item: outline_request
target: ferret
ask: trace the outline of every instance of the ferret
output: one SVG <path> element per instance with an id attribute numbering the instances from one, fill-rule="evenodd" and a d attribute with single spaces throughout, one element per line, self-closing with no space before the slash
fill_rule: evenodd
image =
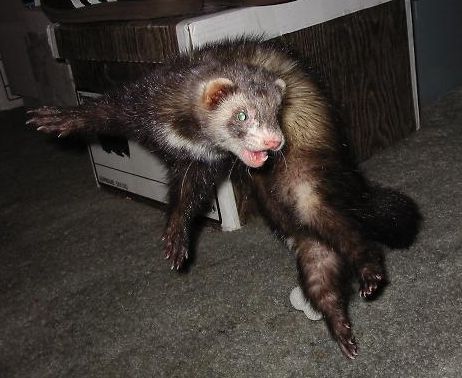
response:
<path id="1" fill-rule="evenodd" d="M 134 139 L 163 158 L 169 168 L 169 191 L 170 207 L 167 225 L 163 238 L 165 242 L 164 256 L 172 262 L 172 268 L 181 268 L 187 260 L 192 220 L 211 199 L 213 186 L 231 174 L 254 193 L 263 214 L 274 231 L 296 255 L 300 284 L 305 296 L 317 310 L 321 312 L 333 337 L 346 357 L 354 359 L 359 352 L 347 311 L 348 289 L 351 275 L 359 280 L 361 298 L 371 299 L 386 282 L 382 244 L 392 248 L 407 248 L 412 244 L 418 232 L 421 218 L 417 205 L 404 194 L 368 182 L 353 159 L 339 120 L 327 98 L 322 94 L 311 73 L 284 48 L 251 37 L 214 43 L 175 58 L 143 79 L 83 106 L 67 109 L 46 107 L 31 111 L 30 123 L 38 130 L 62 136 L 73 133 L 101 133 L 121 135 Z"/>
<path id="2" fill-rule="evenodd" d="M 72 133 L 89 134 L 101 133 L 124 136 L 136 141 L 162 158 L 169 168 L 169 212 L 166 230 L 163 236 L 165 243 L 165 258 L 172 260 L 172 268 L 180 269 L 188 257 L 191 224 L 195 216 L 207 206 L 213 194 L 215 184 L 219 184 L 229 173 L 237 157 L 247 166 L 253 168 L 261 167 L 268 158 L 268 151 L 278 151 L 284 146 L 285 139 L 278 121 L 279 111 L 286 85 L 283 80 L 267 70 L 241 62 L 230 61 L 225 64 L 215 56 L 185 55 L 172 59 L 164 65 L 140 80 L 122 87 L 82 106 L 64 109 L 53 107 L 44 107 L 30 111 L 31 117 L 29 123 L 44 133 L 57 133 L 60 138 Z"/>

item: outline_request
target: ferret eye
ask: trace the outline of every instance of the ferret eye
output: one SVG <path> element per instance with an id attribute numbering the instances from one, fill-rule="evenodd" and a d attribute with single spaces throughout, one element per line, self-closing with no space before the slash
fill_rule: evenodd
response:
<path id="1" fill-rule="evenodd" d="M 239 121 L 245 121 L 247 119 L 247 115 L 246 112 L 242 111 L 241 111 L 237 113 L 236 118 Z"/>

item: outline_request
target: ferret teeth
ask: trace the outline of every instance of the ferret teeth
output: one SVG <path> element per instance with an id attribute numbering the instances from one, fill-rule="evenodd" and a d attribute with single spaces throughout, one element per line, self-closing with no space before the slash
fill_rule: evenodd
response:
<path id="1" fill-rule="evenodd" d="M 252 167 L 259 167 L 263 165 L 268 158 L 268 154 L 266 150 L 259 150 L 255 151 L 251 150 L 246 150 L 242 153 L 242 157 L 241 159 L 248 165 Z"/>

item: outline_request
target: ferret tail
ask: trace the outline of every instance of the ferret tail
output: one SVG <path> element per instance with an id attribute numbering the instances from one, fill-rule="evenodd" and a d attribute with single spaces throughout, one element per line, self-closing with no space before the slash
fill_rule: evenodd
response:
<path id="1" fill-rule="evenodd" d="M 381 187 L 377 185 L 372 185 L 368 197 L 363 203 L 364 206 L 360 206 L 360 210 L 354 214 L 363 226 L 363 228 L 369 238 L 390 247 L 399 249 L 408 248 L 412 245 L 416 238 L 420 229 L 423 218 L 416 203 L 409 197 L 393 189 Z"/>

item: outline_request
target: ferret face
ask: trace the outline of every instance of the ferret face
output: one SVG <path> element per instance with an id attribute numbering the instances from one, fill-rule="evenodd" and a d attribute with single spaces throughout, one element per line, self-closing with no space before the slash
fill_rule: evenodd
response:
<path id="1" fill-rule="evenodd" d="M 256 168 L 262 166 L 267 159 L 269 150 L 276 151 L 280 150 L 284 144 L 284 137 L 279 126 L 278 117 L 285 87 L 285 83 L 280 79 L 270 81 L 258 82 L 254 80 L 247 80 L 242 83 L 235 83 L 228 79 L 219 79 L 219 81 L 210 84 L 209 91 L 205 90 L 210 96 L 205 100 L 209 110 L 207 116 L 207 126 L 203 131 L 216 143 L 217 147 L 235 154 L 239 158 L 248 166 Z"/>

